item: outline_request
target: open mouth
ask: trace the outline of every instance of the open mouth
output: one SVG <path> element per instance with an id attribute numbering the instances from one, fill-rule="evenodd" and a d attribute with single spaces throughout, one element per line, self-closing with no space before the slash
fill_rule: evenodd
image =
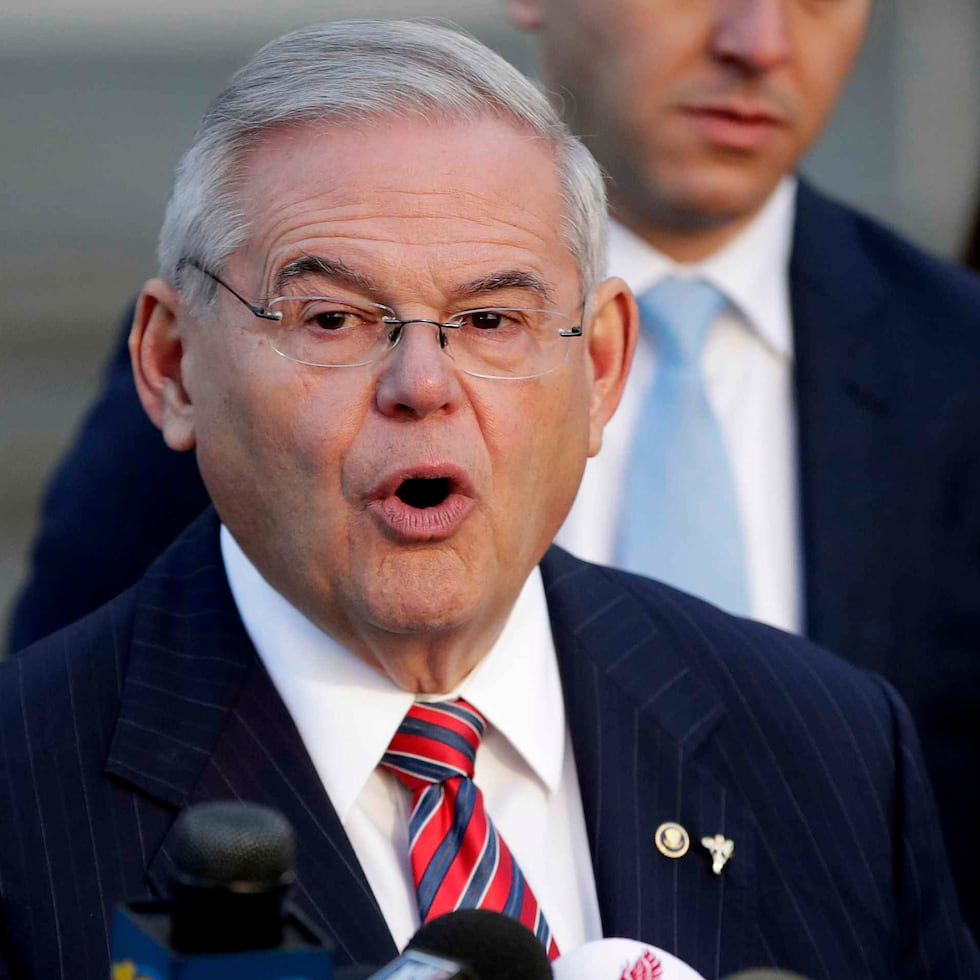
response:
<path id="1" fill-rule="evenodd" d="M 450 479 L 445 476 L 435 478 L 409 478 L 402 482 L 395 492 L 395 496 L 408 506 L 419 509 L 426 509 L 438 506 L 447 499 L 451 491 Z"/>
<path id="2" fill-rule="evenodd" d="M 450 465 L 435 464 L 430 466 L 414 467 L 392 475 L 376 487 L 374 499 L 370 504 L 371 510 L 389 535 L 402 542 L 428 542 L 444 540 L 457 532 L 475 507 L 475 499 L 465 471 Z"/>

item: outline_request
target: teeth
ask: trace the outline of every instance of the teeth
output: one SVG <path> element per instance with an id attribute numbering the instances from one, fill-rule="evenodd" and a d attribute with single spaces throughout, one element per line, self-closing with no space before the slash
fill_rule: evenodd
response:
<path id="1" fill-rule="evenodd" d="M 396 492 L 398 498 L 410 506 L 422 509 L 440 505 L 450 493 L 450 482 L 448 478 L 412 478 L 403 482 Z"/>

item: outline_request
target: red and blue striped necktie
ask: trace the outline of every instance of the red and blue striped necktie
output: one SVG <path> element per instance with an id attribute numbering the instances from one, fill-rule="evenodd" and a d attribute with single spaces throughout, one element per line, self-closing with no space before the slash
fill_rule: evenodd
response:
<path id="1" fill-rule="evenodd" d="M 552 960 L 558 956 L 558 949 L 540 907 L 510 851 L 485 811 L 482 793 L 473 781 L 475 754 L 486 728 L 486 719 L 462 698 L 449 702 L 415 703 L 398 729 L 381 763 L 414 793 L 409 825 L 411 862 L 422 923 L 459 908 L 483 908 L 501 912 L 520 921 L 540 939 Z"/>

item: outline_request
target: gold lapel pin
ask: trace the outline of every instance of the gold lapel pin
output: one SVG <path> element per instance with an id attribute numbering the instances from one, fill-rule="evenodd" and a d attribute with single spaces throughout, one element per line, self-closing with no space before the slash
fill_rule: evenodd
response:
<path id="1" fill-rule="evenodd" d="M 712 837 L 706 836 L 702 838 L 701 843 L 708 850 L 712 857 L 712 871 L 719 876 L 734 852 L 734 841 L 725 837 L 721 834 L 717 834 Z"/>
<path id="2" fill-rule="evenodd" d="M 660 853 L 669 858 L 674 859 L 683 857 L 688 851 L 690 844 L 690 837 L 685 828 L 676 822 L 664 822 L 655 830 L 655 844 Z"/>

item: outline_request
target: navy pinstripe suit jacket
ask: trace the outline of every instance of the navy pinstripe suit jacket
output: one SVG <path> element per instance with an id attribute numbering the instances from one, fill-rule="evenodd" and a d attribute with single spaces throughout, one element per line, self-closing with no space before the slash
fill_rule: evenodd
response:
<path id="1" fill-rule="evenodd" d="M 574 745 L 605 934 L 637 937 L 673 951 L 710 978 L 751 965 L 775 964 L 818 978 L 975 978 L 980 976 L 980 959 L 959 915 L 917 742 L 904 707 L 885 683 L 796 638 L 735 618 L 650 581 L 590 565 L 553 548 L 542 565 Z M 174 817 L 187 804 L 216 797 L 256 800 L 280 808 L 296 829 L 298 850 L 297 904 L 336 942 L 341 961 L 383 962 L 397 953 L 363 873 L 296 731 L 243 629 L 223 574 L 213 511 L 196 522 L 128 593 L 0 667 L 0 915 L 0 977 L 102 979 L 107 976 L 107 917 L 114 902 L 165 891 Z M 653 845 L 654 829 L 666 819 L 687 827 L 695 843 L 682 860 L 664 858 Z M 700 836 L 721 832 L 735 841 L 735 853 L 722 875 L 714 875 Z"/>

